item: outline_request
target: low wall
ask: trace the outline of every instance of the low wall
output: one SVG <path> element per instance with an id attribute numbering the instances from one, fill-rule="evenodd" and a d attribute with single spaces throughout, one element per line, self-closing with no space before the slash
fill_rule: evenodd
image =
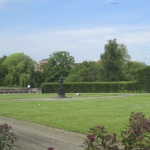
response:
<path id="1" fill-rule="evenodd" d="M 42 89 L 40 88 L 30 88 L 29 92 L 26 88 L 7 88 L 5 89 L 0 89 L 0 94 L 8 94 L 15 93 L 13 94 L 18 93 L 42 93 Z"/>

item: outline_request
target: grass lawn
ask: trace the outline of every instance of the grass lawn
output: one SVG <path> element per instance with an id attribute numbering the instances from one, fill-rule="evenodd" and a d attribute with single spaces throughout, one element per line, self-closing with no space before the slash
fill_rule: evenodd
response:
<path id="1" fill-rule="evenodd" d="M 53 98 L 57 96 L 57 93 L 40 94 L 30 94 L 27 93 L 23 94 L 0 94 L 0 100 L 6 100 L 19 99 L 23 99 L 38 98 Z M 116 96 L 119 94 L 117 93 L 82 93 L 81 97 L 96 97 L 111 96 Z M 66 93 L 68 94 L 64 94 L 68 97 L 72 97 L 81 98 L 76 96 L 75 97 L 75 93 Z"/>
<path id="2" fill-rule="evenodd" d="M 120 131 L 124 129 L 125 125 L 128 121 L 129 116 L 131 112 L 143 112 L 148 118 L 150 115 L 150 94 L 138 94 L 133 96 L 123 97 L 117 97 L 118 94 L 113 93 L 111 94 L 98 94 L 85 93 L 81 94 L 80 98 L 85 97 L 89 98 L 86 100 L 76 99 L 78 100 L 66 100 L 68 99 L 62 100 L 39 100 L 42 98 L 48 98 L 55 97 L 58 95 L 55 93 L 53 94 L 24 94 L 0 95 L 0 115 L 28 121 L 37 123 L 58 128 L 65 130 L 83 133 L 88 133 L 90 127 L 99 125 L 103 125 L 107 128 L 110 133 L 120 133 Z M 66 96 L 71 97 L 75 97 L 73 93 L 69 94 L 66 94 Z M 108 98 L 104 96 L 113 96 L 112 98 Z M 94 98 L 99 96 L 101 98 Z M 35 100 L 31 100 L 32 97 Z M 25 99 L 20 101 L 19 99 Z M 38 106 L 40 102 L 41 106 Z"/>

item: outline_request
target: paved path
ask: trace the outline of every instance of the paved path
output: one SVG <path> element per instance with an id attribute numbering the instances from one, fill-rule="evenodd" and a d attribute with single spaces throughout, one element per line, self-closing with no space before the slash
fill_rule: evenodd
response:
<path id="1" fill-rule="evenodd" d="M 49 100 L 47 101 L 52 100 L 53 102 L 53 100 L 57 101 L 55 100 L 82 100 L 95 99 L 110 98 L 118 98 L 125 97 L 129 97 L 137 95 L 138 94 L 129 94 L 131 93 L 127 94 L 126 93 L 124 94 L 119 94 L 116 96 L 99 96 L 95 97 L 97 96 L 93 97 L 84 97 L 80 96 L 74 97 L 58 98 L 53 97 L 47 98 L 35 98 L 21 99 L 22 98 L 16 99 L 9 99 L 10 102 L 10 100 L 17 101 L 22 101 L 27 100 L 25 101 L 32 100 Z M 1 101 L 6 101 L 8 101 L 4 99 L 4 100 L 1 99 Z"/>
<path id="2" fill-rule="evenodd" d="M 14 150 L 47 150 L 48 147 L 52 147 L 56 149 L 54 150 L 83 150 L 84 148 L 82 147 L 84 140 L 86 136 L 81 134 L 65 131 L 49 127 L 33 123 L 18 120 L 4 117 L 0 116 L 0 124 L 2 124 L 6 123 L 11 126 L 12 126 L 12 131 L 10 132 L 14 132 L 17 136 L 19 140 L 15 143 L 15 144 L 19 146 L 21 148 L 14 148 Z"/>

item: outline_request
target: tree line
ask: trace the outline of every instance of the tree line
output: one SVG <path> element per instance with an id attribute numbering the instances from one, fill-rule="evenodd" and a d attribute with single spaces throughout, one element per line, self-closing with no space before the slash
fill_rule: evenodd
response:
<path id="1" fill-rule="evenodd" d="M 64 79 L 64 82 L 107 82 L 128 81 L 132 81 L 136 80 L 137 76 L 137 71 L 146 67 L 147 66 L 145 63 L 136 61 L 131 61 L 131 57 L 128 53 L 126 46 L 123 44 L 118 44 L 116 39 L 108 40 L 107 44 L 104 45 L 104 53 L 100 54 L 100 58 L 97 62 L 91 61 L 86 61 L 86 60 L 81 63 L 75 63 L 74 57 L 69 55 L 71 54 L 66 51 L 61 51 L 53 52 L 49 57 L 47 63 L 41 66 L 43 71 L 36 71 L 36 62 L 28 56 L 23 53 L 14 53 L 8 56 L 3 56 L 0 60 L 0 86 L 15 86 L 26 87 L 28 83 L 33 87 L 40 87 L 41 83 L 46 82 L 58 82 L 60 75 L 62 75 Z"/>

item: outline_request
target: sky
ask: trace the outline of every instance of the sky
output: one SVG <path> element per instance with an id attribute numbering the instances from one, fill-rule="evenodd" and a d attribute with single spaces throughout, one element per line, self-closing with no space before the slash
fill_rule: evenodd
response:
<path id="1" fill-rule="evenodd" d="M 100 54 L 104 54 L 104 47 L 108 42 L 108 40 L 117 39 L 117 44 L 125 44 L 129 55 L 131 56 L 131 60 L 136 61 L 143 62 L 148 65 L 150 65 L 150 0 L 0 0 L 0 57 L 5 55 L 8 56 L 14 53 L 18 53 L 22 52 L 38 62 L 39 60 L 46 59 L 53 53 L 59 51 L 66 51 L 70 53 L 70 55 L 74 57 L 76 63 L 86 61 L 95 61 L 100 59 Z"/>

